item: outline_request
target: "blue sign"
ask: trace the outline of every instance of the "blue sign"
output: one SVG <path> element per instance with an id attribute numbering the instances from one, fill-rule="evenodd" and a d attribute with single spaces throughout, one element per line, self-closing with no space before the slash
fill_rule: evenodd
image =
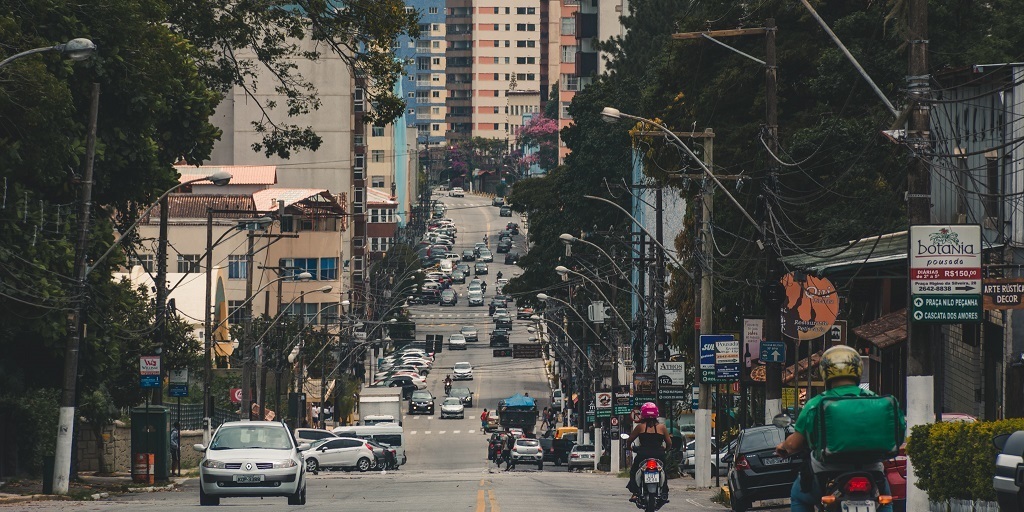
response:
<path id="1" fill-rule="evenodd" d="M 715 377 L 720 381 L 734 381 L 739 379 L 740 372 L 740 368 L 739 364 L 720 364 L 716 366 L 715 373 Z"/>
<path id="2" fill-rule="evenodd" d="M 140 388 L 159 388 L 161 383 L 159 375 L 141 375 L 140 378 Z"/>
<path id="3" fill-rule="evenodd" d="M 180 384 L 172 383 L 169 384 L 168 395 L 171 397 L 188 397 L 188 384 Z"/>
<path id="4" fill-rule="evenodd" d="M 718 377 L 717 367 L 722 365 L 716 364 L 717 354 L 718 350 L 717 346 L 718 342 L 735 341 L 734 335 L 700 335 L 700 357 L 699 361 L 700 365 L 699 371 L 701 381 L 705 383 L 715 383 L 724 382 L 729 377 Z M 735 364 L 735 375 L 732 379 L 738 378 L 739 372 L 739 365 Z M 734 372 L 725 372 L 731 374 Z"/>
<path id="5" fill-rule="evenodd" d="M 784 363 L 786 359 L 786 343 L 781 341 L 761 341 L 760 346 L 760 353 L 759 358 L 762 363 Z"/>

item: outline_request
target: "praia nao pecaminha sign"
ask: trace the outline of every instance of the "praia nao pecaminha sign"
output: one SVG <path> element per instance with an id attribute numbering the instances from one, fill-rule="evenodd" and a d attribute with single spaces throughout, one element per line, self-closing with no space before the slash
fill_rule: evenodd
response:
<path id="1" fill-rule="evenodd" d="M 981 227 L 977 225 L 919 225 L 910 227 L 909 248 L 909 259 L 911 294 L 911 319 L 915 322 L 951 323 L 980 322 L 982 314 L 982 288 L 981 284 L 982 252 Z"/>

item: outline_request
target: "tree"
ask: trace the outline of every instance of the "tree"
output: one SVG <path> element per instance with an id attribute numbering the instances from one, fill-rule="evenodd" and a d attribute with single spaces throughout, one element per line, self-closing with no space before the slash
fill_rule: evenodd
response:
<path id="1" fill-rule="evenodd" d="M 558 163 L 558 125 L 556 120 L 546 117 L 543 113 L 533 117 L 522 127 L 517 135 L 516 144 L 524 149 L 524 153 L 529 153 L 520 158 L 520 164 L 526 167 L 536 163 L 545 171 L 553 169 Z"/>

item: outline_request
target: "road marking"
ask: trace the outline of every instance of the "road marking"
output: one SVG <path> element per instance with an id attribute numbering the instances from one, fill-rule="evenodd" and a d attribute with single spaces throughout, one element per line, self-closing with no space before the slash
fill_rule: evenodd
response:
<path id="1" fill-rule="evenodd" d="M 438 432 L 439 436 L 440 434 L 444 434 L 447 432 L 443 430 Z"/>
<path id="2" fill-rule="evenodd" d="M 462 432 L 459 430 L 455 430 L 451 433 L 456 434 L 458 434 Z"/>
<path id="3" fill-rule="evenodd" d="M 468 433 L 471 434 L 475 433 L 475 430 L 468 430 Z"/>
<path id="4" fill-rule="evenodd" d="M 411 431 L 410 434 L 410 435 L 414 435 L 417 434 L 417 431 L 413 430 L 415 431 Z"/>
<path id="5" fill-rule="evenodd" d="M 485 492 L 483 489 L 479 489 L 477 495 L 476 507 L 475 512 L 485 512 L 485 502 L 484 500 Z M 483 482 L 480 483 L 483 485 Z"/>
<path id="6" fill-rule="evenodd" d="M 424 431 L 424 434 L 427 435 L 431 434 L 431 431 Z"/>
<path id="7" fill-rule="evenodd" d="M 490 508 L 491 512 L 500 512 L 501 509 L 496 500 L 494 490 L 492 489 L 488 489 L 488 496 L 490 504 Z"/>
<path id="8" fill-rule="evenodd" d="M 427 419 L 429 420 L 433 420 L 433 416 L 428 416 Z"/>
<path id="9" fill-rule="evenodd" d="M 485 484 L 485 479 L 482 478 L 480 482 L 479 486 L 483 487 Z"/>

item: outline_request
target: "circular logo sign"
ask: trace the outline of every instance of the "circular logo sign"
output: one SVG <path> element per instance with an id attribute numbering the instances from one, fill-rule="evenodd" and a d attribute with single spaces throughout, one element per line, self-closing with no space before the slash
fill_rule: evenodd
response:
<path id="1" fill-rule="evenodd" d="M 785 298 L 782 308 L 782 329 L 785 336 L 801 340 L 817 339 L 827 333 L 835 322 L 839 309 L 839 296 L 831 282 L 826 278 L 806 275 L 801 282 L 796 280 L 792 272 L 783 277 L 780 282 L 785 290 Z"/>
<path id="2" fill-rule="evenodd" d="M 616 416 L 612 416 L 610 419 L 610 424 L 613 426 L 617 426 L 619 423 L 619 421 L 617 417 Z"/>
<path id="3" fill-rule="evenodd" d="M 641 419 L 641 412 L 639 408 L 636 408 L 631 411 L 631 418 L 632 422 L 636 423 L 640 421 Z"/>

